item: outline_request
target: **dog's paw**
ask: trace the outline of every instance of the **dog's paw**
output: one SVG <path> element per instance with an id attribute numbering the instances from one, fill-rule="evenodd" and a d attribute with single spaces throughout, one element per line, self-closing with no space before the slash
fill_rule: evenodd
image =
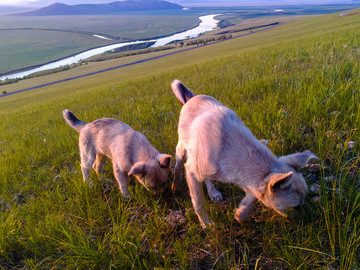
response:
<path id="1" fill-rule="evenodd" d="M 205 229 L 215 227 L 215 223 L 213 221 L 206 219 L 208 220 L 202 221 L 204 220 L 200 220 L 200 223 L 203 229 Z"/>
<path id="2" fill-rule="evenodd" d="M 223 200 L 223 197 L 221 193 L 214 187 L 213 186 L 211 193 L 210 195 L 209 193 L 209 196 L 212 202 L 219 202 Z"/>
<path id="3" fill-rule="evenodd" d="M 129 201 L 131 198 L 131 197 L 130 193 L 124 194 L 122 192 L 122 196 L 125 201 Z"/>
<path id="4" fill-rule="evenodd" d="M 246 220 L 249 214 L 249 210 L 248 208 L 244 206 L 240 206 L 240 207 L 236 209 L 234 216 L 235 219 L 241 224 Z"/>

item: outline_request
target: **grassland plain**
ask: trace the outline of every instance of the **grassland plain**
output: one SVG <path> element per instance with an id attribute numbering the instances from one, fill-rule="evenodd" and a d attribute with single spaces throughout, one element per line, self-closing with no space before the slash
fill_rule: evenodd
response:
<path id="1" fill-rule="evenodd" d="M 128 40 L 150 39 L 156 37 L 168 35 L 195 27 L 199 22 L 198 16 L 209 14 L 227 14 L 221 17 L 232 23 L 239 24 L 248 19 L 257 20 L 268 17 L 269 11 L 267 7 L 250 7 L 246 8 L 193 8 L 189 10 L 170 10 L 127 12 L 122 14 L 114 15 L 52 16 L 20 16 L 0 15 L 0 33 L 2 38 L 0 42 L 0 74 L 19 69 L 52 61 L 95 47 Z M 328 6 L 315 6 L 311 8 L 298 6 L 294 8 L 286 7 L 287 13 L 293 16 L 332 12 L 354 8 L 350 5 L 330 5 Z M 92 35 L 96 34 L 112 38 L 112 41 L 97 38 Z M 277 16 L 270 14 L 273 18 Z"/>
<path id="2" fill-rule="evenodd" d="M 131 67 L 123 69 L 121 73 L 117 71 L 92 77 L 92 82 L 88 83 L 91 78 L 86 78 L 84 87 L 108 80 L 119 80 L 137 77 L 142 75 L 176 68 L 180 66 L 201 62 L 208 59 L 210 55 L 212 59 L 231 55 L 238 50 L 251 50 L 263 47 L 265 44 L 270 45 L 274 45 L 285 40 L 293 40 L 295 43 L 300 37 L 315 35 L 320 31 L 330 31 L 334 28 L 346 25 L 352 23 L 352 19 L 347 16 L 339 18 L 336 14 L 335 15 L 322 16 L 316 19 L 310 19 L 298 24 L 294 23 L 255 35 L 251 35 L 243 38 L 239 41 L 234 40 L 221 44 L 210 46 L 199 50 L 191 51 L 150 62 L 137 67 Z M 168 51 L 143 55 L 139 55 L 97 63 L 91 63 L 72 70 L 19 82 L 15 84 L 0 86 L 0 92 L 5 91 L 9 93 L 21 89 L 33 86 L 84 74 L 127 63 L 140 60 L 146 58 L 168 53 Z M 258 24 L 252 21 L 240 26 L 241 30 L 245 27 L 274 22 L 271 18 L 265 19 L 261 18 Z M 287 17 L 286 19 L 274 18 L 275 21 L 288 22 L 296 19 L 292 17 Z M 18 104 L 22 96 L 15 99 Z M 229 29 L 237 29 L 240 28 L 236 26 Z"/>
<path id="3" fill-rule="evenodd" d="M 196 52 L 130 69 L 113 71 L 106 74 L 7 97 L 0 99 L 0 264 L 3 269 L 203 269 L 358 269 L 360 265 L 360 195 L 359 169 L 360 83 L 359 79 L 360 33 L 360 15 L 348 16 L 324 16 L 284 25 L 253 39 L 253 49 L 244 49 L 238 44 L 243 40 L 233 40 L 217 45 L 205 47 Z M 114 117 L 143 132 L 161 152 L 173 153 L 177 140 L 176 127 L 180 107 L 169 86 L 174 77 L 180 79 L 195 92 L 212 95 L 237 113 L 242 120 L 259 139 L 267 139 L 271 150 L 278 155 L 309 149 L 319 156 L 322 167 L 316 171 L 303 170 L 312 191 L 307 198 L 306 205 L 297 218 L 289 220 L 279 216 L 261 205 L 257 206 L 247 223 L 240 225 L 233 220 L 233 210 L 245 194 L 234 186 L 218 185 L 227 198 L 222 204 L 207 204 L 216 227 L 202 230 L 192 209 L 185 182 L 181 194 L 153 197 L 134 180 L 130 186 L 133 199 L 124 202 L 114 182 L 100 182 L 93 173 L 91 184 L 84 184 L 80 173 L 76 133 L 64 123 L 60 112 L 67 107 L 86 122 L 102 117 Z M 112 180 L 111 166 L 107 164 L 104 176 Z M 156 64 L 165 66 L 154 72 Z M 356 142 L 353 148 L 348 147 L 350 141 Z"/>
<path id="4" fill-rule="evenodd" d="M 0 57 L 2 60 L 0 64 L 0 73 L 3 73 L 30 66 L 37 65 L 52 61 L 86 50 L 96 47 L 123 41 L 128 40 L 148 39 L 158 36 L 164 36 L 183 31 L 196 26 L 199 22 L 197 14 L 191 15 L 151 15 L 144 14 L 140 15 L 78 16 L 42 16 L 38 17 L 4 16 L 0 16 L 0 31 L 2 38 L 0 42 Z M 113 40 L 107 40 L 94 37 L 93 34 L 101 35 L 113 38 Z"/>

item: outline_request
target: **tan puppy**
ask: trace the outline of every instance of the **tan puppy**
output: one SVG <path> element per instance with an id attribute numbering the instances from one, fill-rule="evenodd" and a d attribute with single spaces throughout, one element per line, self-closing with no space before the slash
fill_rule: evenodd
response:
<path id="1" fill-rule="evenodd" d="M 234 112 L 210 96 L 202 95 L 196 96 L 179 81 L 175 79 L 171 86 L 175 95 L 183 105 L 180 115 L 178 127 L 178 143 L 176 149 L 176 164 L 174 170 L 174 188 L 180 183 L 182 167 L 185 160 L 186 177 L 193 205 L 203 227 L 211 223 L 204 208 L 204 199 L 200 183 L 205 181 L 209 190 L 212 180 L 235 184 L 244 190 L 246 194 L 235 213 L 235 219 L 241 222 L 246 218 L 255 204 L 259 200 L 269 207 L 281 214 L 285 214 L 288 210 L 303 204 L 307 191 L 307 185 L 299 169 L 306 166 L 311 159 L 318 159 L 311 151 L 307 151 L 278 158 L 263 144 L 256 139 L 240 120 Z"/>
<path id="2" fill-rule="evenodd" d="M 108 157 L 112 160 L 114 175 L 118 183 L 120 190 L 124 198 L 130 198 L 130 194 L 128 188 L 129 180 L 128 176 L 134 175 L 140 183 L 154 194 L 158 191 L 164 191 L 164 186 L 167 180 L 171 161 L 171 156 L 166 154 L 160 154 L 149 142 L 143 134 L 134 130 L 127 125 L 117 120 L 110 118 L 99 119 L 89 123 L 84 122 L 76 118 L 74 114 L 68 110 L 63 110 L 63 116 L 67 123 L 79 133 L 79 146 L 81 161 L 81 168 L 83 176 L 85 182 L 88 181 L 90 168 L 93 167 L 97 174 L 101 174 L 103 170 L 104 164 Z"/>

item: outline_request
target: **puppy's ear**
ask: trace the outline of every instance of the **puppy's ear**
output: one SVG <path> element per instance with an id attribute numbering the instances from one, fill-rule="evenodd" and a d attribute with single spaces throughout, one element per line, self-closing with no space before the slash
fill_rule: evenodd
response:
<path id="1" fill-rule="evenodd" d="M 318 159 L 318 157 L 314 155 L 311 151 L 307 150 L 306 151 L 299 153 L 289 155 L 280 157 L 279 159 L 290 166 L 291 166 L 298 171 L 302 168 L 309 164 L 310 161 L 314 159 Z"/>
<path id="2" fill-rule="evenodd" d="M 288 188 L 291 184 L 291 177 L 293 174 L 293 172 L 291 170 L 290 172 L 284 173 L 274 173 L 270 178 L 268 185 L 268 191 L 271 193 L 275 193 L 280 189 L 284 189 Z"/>
<path id="3" fill-rule="evenodd" d="M 169 168 L 171 163 L 171 157 L 172 159 L 171 155 L 163 154 L 158 154 L 156 158 L 159 163 L 160 167 L 163 168 Z"/>
<path id="4" fill-rule="evenodd" d="M 179 80 L 175 79 L 172 83 L 171 85 L 173 92 L 182 105 L 183 105 L 189 100 L 193 97 L 195 96 L 191 91 L 182 84 Z"/>
<path id="5" fill-rule="evenodd" d="M 129 176 L 134 175 L 139 177 L 143 177 L 146 173 L 146 167 L 144 163 L 140 162 L 139 162 L 135 164 L 134 164 L 130 171 L 128 173 Z"/>

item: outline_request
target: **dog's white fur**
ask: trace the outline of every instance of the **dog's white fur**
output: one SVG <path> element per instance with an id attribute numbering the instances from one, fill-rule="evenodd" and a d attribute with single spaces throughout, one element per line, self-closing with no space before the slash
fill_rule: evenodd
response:
<path id="1" fill-rule="evenodd" d="M 178 131 L 178 143 L 176 149 L 176 164 L 174 170 L 174 180 L 173 187 L 178 186 L 181 178 L 182 166 L 185 161 L 186 178 L 188 185 L 192 202 L 201 224 L 204 228 L 211 223 L 204 208 L 204 199 L 200 183 L 205 181 L 208 188 L 212 186 L 212 180 L 235 184 L 245 191 L 246 195 L 240 203 L 235 213 L 235 219 L 241 223 L 247 216 L 258 199 L 269 207 L 281 214 L 285 214 L 288 210 L 302 204 L 307 193 L 307 185 L 299 169 L 306 166 L 311 159 L 318 159 L 310 150 L 278 158 L 263 144 L 256 139 L 250 131 L 240 120 L 234 112 L 210 96 L 202 95 L 195 95 L 178 80 L 174 80 L 171 86 L 175 95 L 183 105 L 179 118 Z"/>
<path id="2" fill-rule="evenodd" d="M 134 175 L 139 182 L 147 189 L 155 194 L 158 191 L 163 191 L 170 170 L 171 156 L 166 154 L 161 154 L 153 147 L 142 133 L 136 131 L 129 126 L 117 120 L 110 118 L 99 119 L 89 123 L 84 122 L 80 120 L 69 110 L 63 110 L 63 116 L 67 123 L 79 133 L 79 146 L 81 161 L 81 169 L 85 183 L 88 181 L 90 169 L 93 167 L 97 174 L 102 174 L 105 161 L 108 157 L 112 160 L 113 168 L 113 172 L 123 197 L 130 198 L 130 194 L 128 188 L 129 180 L 128 176 Z"/>

